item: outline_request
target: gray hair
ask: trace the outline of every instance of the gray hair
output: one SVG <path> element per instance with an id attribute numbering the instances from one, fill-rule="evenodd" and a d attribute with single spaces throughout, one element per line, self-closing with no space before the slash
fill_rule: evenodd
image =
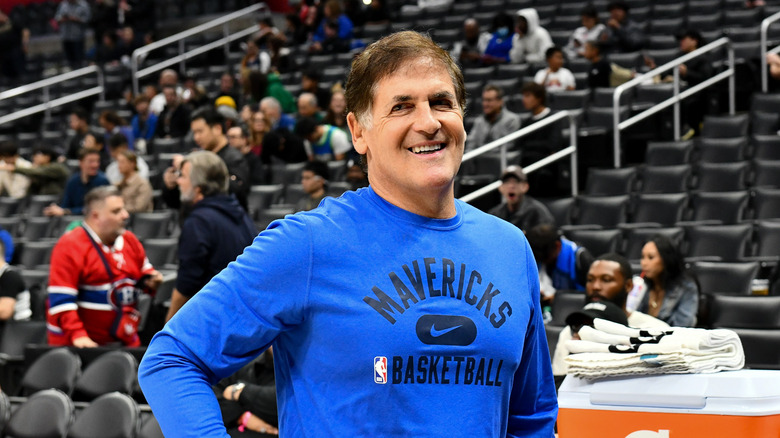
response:
<path id="1" fill-rule="evenodd" d="M 97 204 L 103 202 L 109 197 L 114 196 L 120 197 L 121 195 L 117 187 L 112 185 L 108 185 L 97 187 L 92 189 L 85 195 L 83 213 L 86 218 Z"/>
<path id="2" fill-rule="evenodd" d="M 308 103 L 317 108 L 318 104 L 318 103 L 316 95 L 312 93 L 307 92 L 303 92 L 299 97 L 298 100 L 301 101 L 308 101 Z"/>
<path id="3" fill-rule="evenodd" d="M 186 163 L 190 163 L 191 167 L 189 176 L 192 186 L 200 188 L 201 194 L 205 197 L 228 193 L 229 179 L 229 175 L 227 167 L 224 162 L 219 156 L 212 152 L 206 150 L 193 152 L 187 155 L 182 162 L 182 166 Z"/>

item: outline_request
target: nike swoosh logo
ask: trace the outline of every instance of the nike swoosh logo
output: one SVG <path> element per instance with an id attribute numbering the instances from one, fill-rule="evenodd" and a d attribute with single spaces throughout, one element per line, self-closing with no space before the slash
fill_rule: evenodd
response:
<path id="1" fill-rule="evenodd" d="M 430 333 L 432 337 L 439 337 L 459 328 L 463 326 L 461 325 L 457 325 L 452 327 L 451 327 L 441 330 L 437 330 L 434 325 L 433 327 L 432 325 Z"/>

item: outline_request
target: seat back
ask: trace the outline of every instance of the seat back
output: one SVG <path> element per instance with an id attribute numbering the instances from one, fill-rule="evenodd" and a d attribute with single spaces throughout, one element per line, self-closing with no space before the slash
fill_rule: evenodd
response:
<path id="1" fill-rule="evenodd" d="M 759 269 L 759 262 L 714 262 L 698 261 L 693 264 L 691 268 L 692 273 L 696 276 L 702 293 L 719 294 L 729 294 L 746 295 L 751 292 L 751 283 L 758 273 Z"/>
<path id="2" fill-rule="evenodd" d="M 702 137 L 721 138 L 743 137 L 748 135 L 749 121 L 749 114 L 741 114 L 739 115 L 727 115 L 723 116 L 717 115 L 707 115 L 704 117 L 702 131 L 701 133 Z"/>
<path id="3" fill-rule="evenodd" d="M 691 165 L 685 164 L 681 165 L 667 166 L 646 166 L 642 172 L 642 184 L 641 193 L 678 193 L 687 191 L 692 173 Z"/>
<path id="4" fill-rule="evenodd" d="M 590 253 L 598 256 L 605 253 L 622 252 L 622 232 L 618 229 L 608 229 L 606 230 L 570 230 L 565 233 L 568 239 L 576 242 L 581 246 L 587 249 Z"/>
<path id="5" fill-rule="evenodd" d="M 565 321 L 568 315 L 581 309 L 586 303 L 585 301 L 586 297 L 583 291 L 560 290 L 556 292 L 551 309 L 551 311 L 553 318 L 549 323 L 549 325 L 558 326 L 564 326 L 566 325 Z"/>
<path id="6" fill-rule="evenodd" d="M 21 388 L 23 395 L 29 395 L 44 389 L 57 389 L 69 395 L 72 391 L 77 379 L 81 373 L 81 357 L 64 347 L 50 350 L 37 358 L 25 373 L 21 383 Z"/>
<path id="7" fill-rule="evenodd" d="M 0 340 L 0 359 L 7 360 L 22 360 L 24 356 L 24 349 L 27 344 L 45 344 L 47 339 L 46 322 L 38 320 L 22 321 L 9 320 L 5 323 Z"/>
<path id="8" fill-rule="evenodd" d="M 755 174 L 753 184 L 756 187 L 769 187 L 780 188 L 780 160 L 754 160 L 754 166 Z"/>
<path id="9" fill-rule="evenodd" d="M 780 218 L 780 188 L 770 188 L 760 187 L 754 189 L 753 207 L 754 219 L 773 219 Z"/>
<path id="10" fill-rule="evenodd" d="M 74 417 L 74 404 L 67 395 L 61 391 L 54 389 L 47 389 L 36 393 L 31 396 L 14 411 L 4 430 L 5 436 L 17 438 L 65 438 Z"/>
<path id="11" fill-rule="evenodd" d="M 701 162 L 718 163 L 728 163 L 745 160 L 745 153 L 748 147 L 748 137 L 736 137 L 734 138 L 702 138 L 699 143 L 698 147 L 697 160 Z"/>
<path id="12" fill-rule="evenodd" d="M 112 351 L 101 355 L 91 363 L 87 367 L 77 381 L 75 387 L 74 398 L 90 400 L 107 393 L 116 391 L 125 394 L 131 394 L 137 374 L 138 363 L 132 355 L 124 351 Z"/>
<path id="13" fill-rule="evenodd" d="M 138 434 L 140 429 L 139 418 L 140 414 L 138 405 L 130 396 L 117 392 L 113 392 L 103 395 L 91 402 L 78 416 L 69 429 L 68 438 L 91 438 L 95 437 L 110 438 L 135 438 Z"/>
<path id="14" fill-rule="evenodd" d="M 780 296 L 744 296 L 722 295 L 712 295 L 710 299 L 710 311 L 712 327 L 750 328 L 755 329 L 780 329 Z"/>
<path id="15" fill-rule="evenodd" d="M 632 261 L 636 261 L 641 259 L 641 251 L 644 245 L 654 236 L 658 234 L 663 235 L 673 241 L 676 247 L 680 248 L 684 240 L 684 229 L 679 227 L 670 227 L 668 228 L 637 228 L 628 230 L 626 238 L 625 249 L 624 253 L 627 258 Z"/>
<path id="16" fill-rule="evenodd" d="M 629 168 L 607 169 L 602 169 L 592 168 L 588 169 L 588 173 L 585 191 L 585 194 L 593 196 L 604 195 L 604 196 L 623 195 L 632 192 L 637 178 L 637 173 L 636 168 L 628 167 Z"/>
<path id="17" fill-rule="evenodd" d="M 662 226 L 670 226 L 680 221 L 684 218 L 689 202 L 689 198 L 687 193 L 671 193 L 667 194 L 642 194 L 638 197 L 632 218 L 632 222 L 637 223 L 656 223 Z"/>
<path id="18" fill-rule="evenodd" d="M 764 369 L 780 369 L 780 348 L 776 348 L 780 343 L 780 330 L 729 328 L 737 333 L 741 341 L 745 355 L 745 367 L 749 368 Z"/>
<path id="19" fill-rule="evenodd" d="M 597 225 L 606 228 L 615 228 L 617 224 L 626 222 L 629 200 L 629 195 L 621 196 L 607 196 L 603 197 L 581 196 L 577 197 L 577 224 L 583 225 L 588 224 Z"/>
<path id="20" fill-rule="evenodd" d="M 723 224 L 734 224 L 739 222 L 745 215 L 749 199 L 749 192 L 745 191 L 740 191 L 736 192 L 721 192 L 717 193 L 705 192 L 698 193 L 693 197 L 692 208 L 693 213 L 691 219 L 695 221 L 710 220 L 715 220 L 719 221 Z"/>
<path id="21" fill-rule="evenodd" d="M 575 201 L 575 197 L 568 197 L 570 198 L 550 199 L 543 199 L 541 200 L 552 214 L 556 224 L 559 226 L 571 224 L 572 212 Z"/>
<path id="22" fill-rule="evenodd" d="M 711 258 L 715 261 L 738 261 L 747 255 L 752 233 L 752 224 L 738 224 L 736 225 L 728 225 L 698 226 L 690 228 L 687 233 L 689 246 L 687 253 L 688 258 Z"/>
<path id="23" fill-rule="evenodd" d="M 686 141 L 680 141 L 658 142 L 652 141 L 648 142 L 645 158 L 645 164 L 651 166 L 658 166 L 686 164 L 690 162 L 694 145 L 691 139 Z"/>
<path id="24" fill-rule="evenodd" d="M 696 188 L 701 191 L 718 192 L 734 191 L 745 190 L 747 186 L 746 182 L 749 169 L 749 162 L 745 161 L 740 162 L 724 163 L 701 163 L 697 166 L 696 173 Z"/>

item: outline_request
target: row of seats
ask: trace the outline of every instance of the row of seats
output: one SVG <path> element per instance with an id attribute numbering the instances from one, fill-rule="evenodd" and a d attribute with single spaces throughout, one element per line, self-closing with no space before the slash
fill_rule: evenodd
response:
<path id="1" fill-rule="evenodd" d="M 653 236 L 657 234 L 665 235 L 677 243 L 682 253 L 688 261 L 724 261 L 731 262 L 751 260 L 760 261 L 765 264 L 776 264 L 780 258 L 777 249 L 780 244 L 780 223 L 776 220 L 766 220 L 755 223 L 745 223 L 730 225 L 699 225 L 687 227 L 658 227 L 654 226 L 594 229 L 592 223 L 583 228 L 565 226 L 561 227 L 566 236 L 588 248 L 595 255 L 611 252 L 620 253 L 633 262 L 639 262 L 642 246 Z"/>
<path id="2" fill-rule="evenodd" d="M 0 419 L 4 420 L 0 425 L 6 437 L 58 437 L 79 438 L 107 437 L 126 438 L 162 438 L 163 434 L 157 421 L 147 406 L 143 409 L 129 396 L 116 392 L 106 394 L 88 403 L 75 403 L 62 391 L 55 389 L 47 389 L 38 392 L 27 398 L 12 401 L 4 394 L 0 393 Z"/>

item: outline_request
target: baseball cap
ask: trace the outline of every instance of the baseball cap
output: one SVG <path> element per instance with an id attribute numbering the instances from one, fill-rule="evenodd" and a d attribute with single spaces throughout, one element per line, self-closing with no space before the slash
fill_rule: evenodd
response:
<path id="1" fill-rule="evenodd" d="M 571 327 L 574 333 L 574 328 L 578 328 L 584 325 L 593 325 L 593 320 L 597 318 L 604 319 L 624 325 L 628 325 L 627 317 L 624 311 L 612 302 L 604 301 L 599 301 L 586 304 L 581 310 L 574 312 L 567 316 L 565 322 Z"/>
<path id="2" fill-rule="evenodd" d="M 217 107 L 225 105 L 230 107 L 234 109 L 234 110 L 237 109 L 237 105 L 235 101 L 232 97 L 224 95 L 219 97 L 218 97 L 215 102 L 215 107 Z"/>
<path id="3" fill-rule="evenodd" d="M 527 177 L 523 170 L 521 166 L 511 165 L 505 169 L 501 175 L 501 181 L 504 182 L 508 178 L 514 178 L 521 182 L 527 182 Z"/>

